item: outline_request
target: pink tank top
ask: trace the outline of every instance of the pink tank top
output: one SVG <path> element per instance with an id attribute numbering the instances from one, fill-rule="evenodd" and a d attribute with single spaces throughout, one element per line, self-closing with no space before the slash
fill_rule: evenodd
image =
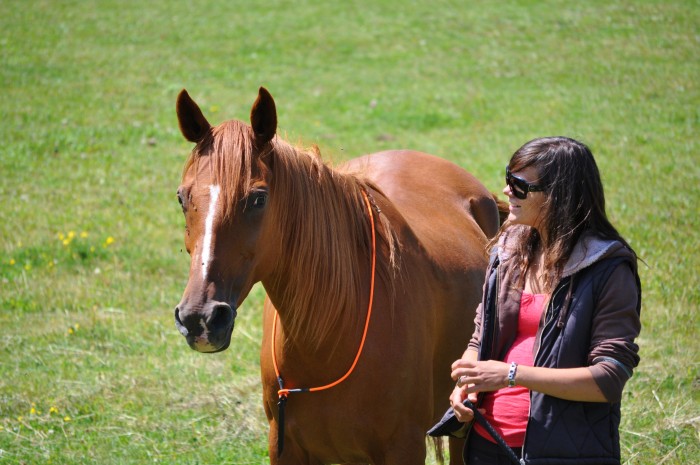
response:
<path id="1" fill-rule="evenodd" d="M 530 401 L 528 389 L 520 386 L 505 388 L 492 392 L 486 393 L 480 408 L 485 409 L 485 417 L 510 447 L 522 447 L 528 418 Z M 506 354 L 504 361 L 508 363 L 514 362 L 527 366 L 533 366 L 533 349 L 537 330 L 547 296 L 543 294 L 532 294 L 523 292 L 520 309 L 517 335 L 513 344 Z M 481 436 L 495 443 L 488 431 L 476 422 L 473 429 Z"/>

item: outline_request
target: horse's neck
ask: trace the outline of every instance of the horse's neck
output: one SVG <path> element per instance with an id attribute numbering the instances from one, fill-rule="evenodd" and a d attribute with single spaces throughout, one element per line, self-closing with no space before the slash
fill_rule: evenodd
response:
<path id="1" fill-rule="evenodd" d="M 364 298 L 370 251 L 367 236 L 366 210 L 362 200 L 362 188 L 355 178 L 341 174 L 322 164 L 316 164 L 317 176 L 309 183 L 309 158 L 302 158 L 293 162 L 276 164 L 277 167 L 285 166 L 284 172 L 275 172 L 272 178 L 277 178 L 275 203 L 271 214 L 280 229 L 280 241 L 287 246 L 280 254 L 271 277 L 264 283 L 272 302 L 279 310 L 281 321 L 294 343 L 317 351 L 322 345 L 328 349 L 338 345 L 338 335 L 355 330 L 364 311 L 359 309 Z"/>
<path id="2" fill-rule="evenodd" d="M 269 299 L 275 307 L 276 331 L 271 336 L 276 340 L 274 348 L 282 378 L 292 384 L 285 384 L 286 388 L 312 388 L 333 382 L 344 376 L 357 354 L 362 337 L 366 314 L 362 312 L 361 318 L 355 318 L 351 324 L 330 333 L 326 337 L 319 341 L 291 335 L 289 329 L 301 316 L 305 322 L 301 329 L 302 333 L 314 331 L 315 314 L 320 308 L 300 308 L 294 309 L 286 308 L 281 304 L 278 310 L 275 301 L 283 301 L 283 298 L 275 298 L 278 292 L 294 292 L 293 289 L 270 289 L 266 287 Z M 336 308 L 328 308 L 328 312 L 347 311 Z"/>
<path id="3" fill-rule="evenodd" d="M 309 282 L 318 283 L 330 276 L 330 270 L 319 269 L 312 271 L 285 265 L 282 257 L 275 273 L 263 284 L 270 300 L 277 310 L 281 327 L 287 329 L 286 334 L 293 339 L 293 344 L 300 347 L 305 346 L 312 351 L 318 351 L 322 347 L 333 350 L 338 344 L 338 340 L 348 332 L 356 332 L 363 322 L 365 311 L 364 307 L 369 297 L 367 289 L 362 289 L 360 298 L 340 301 L 321 292 L 309 292 Z M 357 269 L 369 260 L 360 257 L 355 259 L 358 263 L 353 263 L 351 267 Z"/>

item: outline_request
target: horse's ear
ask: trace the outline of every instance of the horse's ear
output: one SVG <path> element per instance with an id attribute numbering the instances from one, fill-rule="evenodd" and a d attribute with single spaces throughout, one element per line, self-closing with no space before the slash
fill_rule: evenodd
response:
<path id="1" fill-rule="evenodd" d="M 264 87 L 260 87 L 258 96 L 251 110 L 250 120 L 255 136 L 257 142 L 262 145 L 270 141 L 275 135 L 277 127 L 277 116 L 275 103 L 273 97 Z"/>
<path id="2" fill-rule="evenodd" d="M 178 118 L 180 130 L 185 138 L 190 141 L 196 143 L 202 140 L 202 139 L 211 127 L 209 123 L 203 115 L 199 107 L 189 95 L 187 91 L 183 89 L 178 96 L 176 106 L 176 110 Z"/>

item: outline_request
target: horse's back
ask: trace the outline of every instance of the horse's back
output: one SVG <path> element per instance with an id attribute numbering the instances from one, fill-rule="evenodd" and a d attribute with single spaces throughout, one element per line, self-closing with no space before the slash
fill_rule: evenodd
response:
<path id="1" fill-rule="evenodd" d="M 375 153 L 350 161 L 348 165 L 354 169 L 358 169 L 377 185 L 403 216 L 418 238 L 428 247 L 444 242 L 451 243 L 450 247 L 455 250 L 454 235 L 463 236 L 459 242 L 466 240 L 465 247 L 471 249 L 475 242 L 482 244 L 489 238 L 496 234 L 500 223 L 498 209 L 492 195 L 479 180 L 458 165 L 444 159 L 421 152 L 402 150 Z"/>

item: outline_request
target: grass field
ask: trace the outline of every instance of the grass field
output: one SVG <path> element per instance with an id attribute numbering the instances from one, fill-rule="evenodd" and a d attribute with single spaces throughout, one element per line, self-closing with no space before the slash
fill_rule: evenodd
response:
<path id="1" fill-rule="evenodd" d="M 175 194 L 182 166 L 191 147 L 179 134 L 173 106 L 179 89 L 187 88 L 213 123 L 229 118 L 246 119 L 260 84 L 266 86 L 277 100 L 281 135 L 302 145 L 318 144 L 325 159 L 336 161 L 385 148 L 412 148 L 443 156 L 474 172 L 493 192 L 502 190 L 503 169 L 511 153 L 531 137 L 564 134 L 587 142 L 595 153 L 604 178 L 610 216 L 647 264 L 641 268 L 644 294 L 641 364 L 624 392 L 622 436 L 623 460 L 626 464 L 689 464 L 700 458 L 699 308 L 700 304 L 700 221 L 694 211 L 700 201 L 699 135 L 700 109 L 700 6 L 697 1 L 515 1 L 511 2 L 286 0 L 251 2 L 216 0 L 198 2 L 138 1 L 7 0 L 0 3 L 0 328 L 0 464 L 267 464 L 266 425 L 261 405 L 258 369 L 262 291 L 257 287 L 240 310 L 230 350 L 209 357 L 190 350 L 173 325 L 173 311 L 187 280 L 189 258 L 182 250 L 183 221 Z"/>

